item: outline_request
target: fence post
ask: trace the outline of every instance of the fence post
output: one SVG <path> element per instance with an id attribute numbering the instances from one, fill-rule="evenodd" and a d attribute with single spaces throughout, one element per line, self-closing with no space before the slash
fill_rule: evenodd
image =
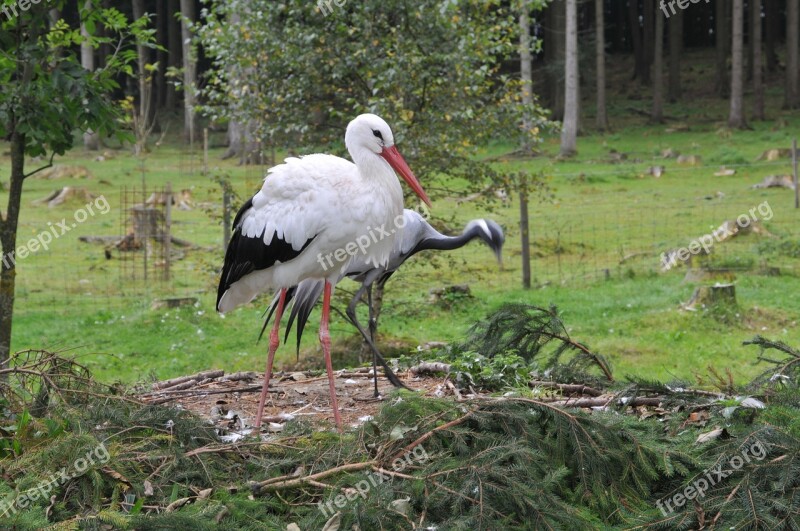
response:
<path id="1" fill-rule="evenodd" d="M 230 192 L 228 188 L 227 183 L 223 183 L 223 251 L 226 250 L 229 242 L 230 234 L 231 215 L 230 200 Z"/>
<path id="2" fill-rule="evenodd" d="M 796 137 L 793 141 L 792 157 L 793 161 L 793 178 L 795 197 L 795 208 L 800 210 L 800 186 L 798 186 L 798 154 L 797 141 Z"/>
<path id="3" fill-rule="evenodd" d="M 208 128 L 204 128 L 203 133 L 203 175 L 208 175 L 208 151 L 209 147 L 208 136 Z"/>
<path id="4" fill-rule="evenodd" d="M 519 172 L 520 211 L 521 251 L 523 279 L 523 287 L 530 290 L 531 284 L 531 274 L 530 253 L 529 230 L 528 197 L 527 176 L 525 172 Z"/>
<path id="5" fill-rule="evenodd" d="M 170 271 L 171 263 L 171 243 L 172 205 L 173 198 L 172 193 L 171 183 L 166 183 L 165 200 L 165 233 L 163 237 L 164 263 L 164 279 L 169 281 L 171 273 Z"/>

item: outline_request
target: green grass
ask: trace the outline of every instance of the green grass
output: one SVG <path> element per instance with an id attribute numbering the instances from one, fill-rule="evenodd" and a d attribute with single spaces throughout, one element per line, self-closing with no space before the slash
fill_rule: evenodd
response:
<path id="1" fill-rule="evenodd" d="M 456 231 L 471 218 L 492 217 L 506 229 L 505 267 L 501 271 L 486 248 L 478 243 L 448 254 L 423 253 L 407 264 L 388 284 L 381 324 L 381 344 L 389 353 L 403 352 L 430 341 L 446 341 L 461 337 L 468 327 L 507 300 L 559 306 L 574 338 L 609 356 L 619 376 L 633 374 L 663 379 L 704 375 L 708 366 L 731 370 L 736 377 L 754 375 L 754 353 L 740 344 L 757 333 L 799 345 L 798 210 L 793 209 L 793 193 L 785 189 L 750 190 L 766 175 L 790 172 L 790 160 L 755 161 L 765 149 L 788 147 L 800 124 L 799 114 L 779 113 L 780 95 L 772 89 L 768 102 L 770 121 L 752 124 L 752 131 L 728 131 L 720 120 L 727 102 L 711 97 L 690 97 L 664 110 L 673 120 L 665 125 L 648 125 L 645 118 L 626 111 L 627 107 L 648 108 L 647 92 L 640 93 L 637 100 L 616 99 L 611 102 L 612 133 L 582 135 L 577 158 L 557 160 L 558 137 L 544 138 L 541 156 L 527 160 L 502 160 L 512 146 L 501 142 L 487 147 L 479 156 L 496 157 L 499 168 L 543 174 L 554 200 L 530 202 L 534 290 L 522 291 L 517 199 L 488 211 L 471 202 L 457 204 L 458 197 L 435 197 L 433 214 Z M 215 288 L 222 259 L 221 192 L 216 178 L 227 175 L 238 195 L 235 207 L 259 188 L 266 167 L 239 167 L 233 161 L 220 162 L 221 147 L 210 150 L 210 173 L 202 175 L 202 155 L 168 142 L 140 161 L 122 149 L 102 163 L 78 148 L 56 163 L 87 166 L 94 178 L 50 181 L 33 177 L 26 182 L 19 244 L 63 218 L 70 218 L 81 201 L 51 209 L 31 203 L 61 186 L 78 186 L 106 196 L 112 207 L 110 214 L 93 217 L 54 242 L 51 248 L 19 261 L 16 313 L 12 348 L 72 349 L 103 380 L 133 381 L 153 375 L 163 378 L 214 367 L 236 370 L 261 370 L 266 346 L 255 342 L 268 296 L 223 318 L 214 312 Z M 120 188 L 141 187 L 143 176 L 151 190 L 170 182 L 174 190 L 190 189 L 197 206 L 191 211 L 174 210 L 174 234 L 199 246 L 174 265 L 170 283 L 121 279 L 119 259 L 105 260 L 101 246 L 77 242 L 80 235 L 119 235 L 121 231 Z M 770 234 L 743 236 L 718 246 L 709 262 L 716 267 L 733 269 L 740 306 L 728 320 L 679 309 L 689 299 L 696 284 L 683 282 L 684 269 L 659 274 L 659 254 L 680 246 L 767 201 L 774 216 L 763 224 Z M 469 283 L 474 296 L 447 307 L 429 302 L 429 289 L 452 283 Z M 196 308 L 150 311 L 151 300 L 167 296 L 198 296 Z M 313 318 L 302 348 L 301 365 L 321 366 Z M 332 329 L 340 354 L 352 351 L 354 330 L 336 316 Z M 659 155 L 666 149 L 701 156 L 704 164 L 691 168 Z M 696 67 L 683 79 L 687 93 L 704 91 Z M 0 146 L 0 181 L 7 180 L 8 148 Z M 278 365 L 295 363 L 293 347 L 279 350 Z M 336 292 L 340 308 L 354 284 L 345 281 Z M 648 166 L 665 165 L 665 174 L 658 180 L 646 174 Z M 738 170 L 734 176 L 713 177 L 721 164 Z M 780 268 L 781 276 L 761 275 L 764 266 Z M 677 123 L 691 124 L 689 131 L 668 132 Z M 610 159 L 612 149 L 627 156 L 617 164 Z M 592 124 L 591 102 L 587 101 L 585 124 Z"/>

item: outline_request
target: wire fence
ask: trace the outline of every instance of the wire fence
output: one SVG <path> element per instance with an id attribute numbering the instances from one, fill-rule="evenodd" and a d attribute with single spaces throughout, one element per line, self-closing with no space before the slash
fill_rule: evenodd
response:
<path id="1" fill-rule="evenodd" d="M 797 236 L 800 211 L 794 208 L 794 193 L 789 187 L 753 188 L 767 173 L 780 176 L 791 170 L 791 162 L 780 160 L 727 166 L 736 174 L 710 177 L 716 170 L 708 168 L 671 168 L 656 179 L 642 164 L 622 166 L 619 171 L 603 171 L 556 175 L 555 179 L 571 192 L 556 194 L 556 202 L 530 203 L 531 265 L 534 287 L 552 284 L 579 285 L 605 279 L 654 274 L 683 274 L 685 267 L 700 267 L 720 273 L 797 274 L 800 263 L 800 242 Z M 26 314 L 99 310 L 120 313 L 132 308 L 147 307 L 157 298 L 213 296 L 223 257 L 222 192 L 218 199 L 188 210 L 173 209 L 174 235 L 187 240 L 197 239 L 194 246 L 170 256 L 170 280 L 154 272 L 167 258 L 161 250 L 147 263 L 144 258 L 148 246 L 123 253 L 109 252 L 109 243 L 83 243 L 78 234 L 65 236 L 48 250 L 41 251 L 18 264 L 16 312 Z M 87 226 L 86 231 L 101 230 L 104 235 L 125 238 L 135 204 L 148 202 L 142 192 L 120 187 L 118 220 L 100 228 Z M 506 262 L 518 261 L 520 248 L 515 205 L 510 205 L 503 213 L 507 235 Z M 669 179 L 684 172 L 699 176 L 687 186 L 675 186 Z M 248 169 L 248 190 L 258 183 L 264 167 Z M 202 164 L 186 156 L 187 172 L 201 172 Z M 162 231 L 163 216 L 159 216 L 154 231 Z M 156 197 L 164 190 L 152 188 Z M 142 262 L 141 274 L 135 273 Z"/>

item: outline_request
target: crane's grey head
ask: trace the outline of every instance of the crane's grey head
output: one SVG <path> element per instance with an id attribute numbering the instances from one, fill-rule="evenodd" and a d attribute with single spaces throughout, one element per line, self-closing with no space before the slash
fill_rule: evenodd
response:
<path id="1" fill-rule="evenodd" d="M 502 249 L 505 239 L 504 233 L 501 227 L 494 221 L 487 219 L 477 219 L 469 222 L 465 228 L 464 232 L 468 232 L 472 231 L 486 243 L 495 254 L 499 263 L 502 265 Z"/>
<path id="2" fill-rule="evenodd" d="M 385 148 L 393 147 L 394 143 L 393 134 L 389 126 L 383 119 L 376 115 L 367 113 L 359 115 L 348 124 L 345 136 L 345 142 L 348 149 L 352 154 L 354 150 L 362 149 L 366 149 L 376 154 L 381 154 Z"/>

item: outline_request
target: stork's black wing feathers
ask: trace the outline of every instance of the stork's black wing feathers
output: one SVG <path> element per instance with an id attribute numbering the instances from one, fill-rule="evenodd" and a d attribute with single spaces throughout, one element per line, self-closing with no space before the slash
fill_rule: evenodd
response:
<path id="1" fill-rule="evenodd" d="M 255 271 L 266 269 L 273 266 L 277 262 L 285 263 L 295 258 L 302 253 L 309 244 L 313 241 L 314 237 L 307 240 L 299 250 L 295 250 L 291 244 L 278 237 L 277 232 L 273 234 L 272 240 L 268 244 L 264 243 L 263 232 L 255 238 L 244 236 L 241 231 L 241 221 L 244 214 L 252 205 L 252 199 L 246 202 L 236 215 L 234 222 L 234 231 L 228 246 L 218 288 L 217 309 L 224 293 L 236 282 L 245 276 Z"/>

